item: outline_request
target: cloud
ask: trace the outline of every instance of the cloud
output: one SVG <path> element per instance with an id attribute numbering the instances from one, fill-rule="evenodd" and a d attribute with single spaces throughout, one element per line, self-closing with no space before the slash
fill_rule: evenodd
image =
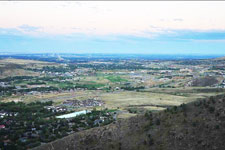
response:
<path id="1" fill-rule="evenodd" d="M 208 42 L 215 43 L 225 43 L 225 39 L 220 39 L 218 40 L 193 40 L 193 42 L 199 42 L 210 43 Z"/>
<path id="2" fill-rule="evenodd" d="M 40 30 L 41 29 L 43 28 L 41 27 L 32 26 L 25 24 L 24 25 L 18 26 L 18 30 L 19 29 L 25 32 L 36 32 Z"/>
<path id="3" fill-rule="evenodd" d="M 56 38 L 69 41 L 77 40 L 78 39 L 83 40 L 90 39 L 99 41 L 101 40 L 106 42 L 109 41 L 126 41 L 135 42 L 138 38 L 138 41 L 143 40 L 147 40 L 164 41 L 162 40 L 169 41 L 183 41 L 204 42 L 224 42 L 225 36 L 225 30 L 185 30 L 187 29 L 176 30 L 168 28 L 162 28 L 158 26 L 150 25 L 148 29 L 142 31 L 133 29 L 133 33 L 119 33 L 97 34 L 92 34 L 98 29 L 94 28 L 88 28 L 84 29 L 79 27 L 72 27 L 67 34 L 57 34 L 45 33 L 43 32 L 44 28 L 43 27 L 31 26 L 27 25 L 23 25 L 13 28 L 0 28 L 0 36 L 3 35 L 15 35 L 19 36 L 21 35 L 23 36 L 45 38 L 49 38 L 53 39 Z M 89 32 L 90 34 L 87 33 Z"/>
<path id="4" fill-rule="evenodd" d="M 0 28 L 16 28 L 22 32 L 29 34 L 39 33 L 40 34 L 53 34 L 51 35 L 61 34 L 68 35 L 66 34 L 80 33 L 92 35 L 113 35 L 111 34 L 124 35 L 142 36 L 151 37 L 159 34 L 172 33 L 172 30 L 198 30 L 202 29 L 207 30 L 217 29 L 220 30 L 225 29 L 225 7 L 224 2 L 184 2 L 180 3 L 174 2 L 116 2 L 102 2 L 35 2 L 31 3 L 25 2 L 12 3 L 8 2 L 0 3 L 0 9 L 2 13 L 0 13 L 0 20 L 6 20 L 0 23 Z"/>
<path id="5" fill-rule="evenodd" d="M 182 22 L 184 20 L 180 18 L 176 18 L 172 20 L 175 21 Z"/>
<path id="6" fill-rule="evenodd" d="M 20 35 L 21 33 L 21 31 L 17 30 L 19 29 L 13 28 L 0 28 L 0 35 Z"/>
<path id="7" fill-rule="evenodd" d="M 202 41 L 218 42 L 222 42 L 225 38 L 225 30 L 188 30 L 182 29 L 184 30 L 164 29 L 166 30 L 162 30 L 162 32 L 158 34 L 157 35 L 156 39 L 162 40 L 173 41 L 171 40 L 182 41 Z"/>

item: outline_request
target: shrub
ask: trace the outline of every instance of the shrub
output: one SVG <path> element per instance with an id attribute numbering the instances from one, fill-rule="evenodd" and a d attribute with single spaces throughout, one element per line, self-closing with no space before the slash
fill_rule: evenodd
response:
<path id="1" fill-rule="evenodd" d="M 217 124 L 215 127 L 215 129 L 219 129 L 221 127 Z"/>
<path id="2" fill-rule="evenodd" d="M 150 111 L 146 111 L 145 113 L 145 117 L 148 118 L 152 117 L 152 115 Z"/>
<path id="3" fill-rule="evenodd" d="M 197 122 L 195 120 L 193 123 L 192 121 L 192 126 L 195 127 L 197 126 Z"/>
<path id="4" fill-rule="evenodd" d="M 213 113 L 215 110 L 216 109 L 212 106 L 211 105 L 208 109 L 210 113 Z"/>
<path id="5" fill-rule="evenodd" d="M 150 146 L 154 144 L 154 141 L 151 137 L 149 140 L 149 144 Z"/>
<path id="6" fill-rule="evenodd" d="M 185 105 L 184 103 L 180 105 L 180 107 L 184 113 L 187 109 L 186 103 Z"/>
<path id="7" fill-rule="evenodd" d="M 160 125 L 160 119 L 157 118 L 155 122 L 156 125 Z"/>

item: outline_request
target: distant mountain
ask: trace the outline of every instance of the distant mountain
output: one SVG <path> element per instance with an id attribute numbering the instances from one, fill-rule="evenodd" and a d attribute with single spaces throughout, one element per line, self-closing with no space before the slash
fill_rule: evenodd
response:
<path id="1" fill-rule="evenodd" d="M 59 140 L 57 140 L 51 143 L 41 145 L 40 147 L 34 148 L 34 150 L 75 150 L 138 150 L 136 149 L 145 150 L 191 150 L 221 150 L 225 149 L 225 108 L 225 95 L 220 95 L 218 96 L 212 97 L 176 107 L 176 106 L 158 113 L 147 113 L 143 115 L 136 116 L 129 119 L 117 121 L 116 123 L 101 127 L 75 133 Z"/>

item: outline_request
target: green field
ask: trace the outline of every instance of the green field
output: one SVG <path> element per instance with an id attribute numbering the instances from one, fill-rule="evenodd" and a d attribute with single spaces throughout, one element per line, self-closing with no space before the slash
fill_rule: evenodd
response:
<path id="1" fill-rule="evenodd" d="M 129 81 L 125 79 L 120 77 L 121 76 L 115 76 L 111 75 L 113 76 L 106 76 L 105 78 L 112 82 L 126 82 Z"/>

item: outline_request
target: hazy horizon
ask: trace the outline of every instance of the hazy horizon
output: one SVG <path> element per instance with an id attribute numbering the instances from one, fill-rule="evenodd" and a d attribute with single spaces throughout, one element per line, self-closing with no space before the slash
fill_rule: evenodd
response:
<path id="1" fill-rule="evenodd" d="M 69 52 L 65 52 L 67 53 L 61 52 L 26 52 L 28 53 L 24 52 L 16 52 L 18 53 L 12 52 L 0 52 L 0 55 L 24 55 L 29 54 L 33 55 L 46 54 L 65 55 L 70 55 L 68 54 L 75 55 L 147 55 L 145 56 L 153 55 L 153 56 L 157 55 L 161 56 L 159 55 L 173 55 L 180 56 L 178 55 L 183 56 L 225 56 L 225 54 L 213 54 L 215 53 L 208 54 L 194 53 L 190 54 L 186 53 L 173 54 L 167 53 L 162 54 L 158 53 L 97 53 L 99 52 L 95 53 L 87 53 L 83 52 L 85 53 L 79 52 L 81 53 Z"/>

